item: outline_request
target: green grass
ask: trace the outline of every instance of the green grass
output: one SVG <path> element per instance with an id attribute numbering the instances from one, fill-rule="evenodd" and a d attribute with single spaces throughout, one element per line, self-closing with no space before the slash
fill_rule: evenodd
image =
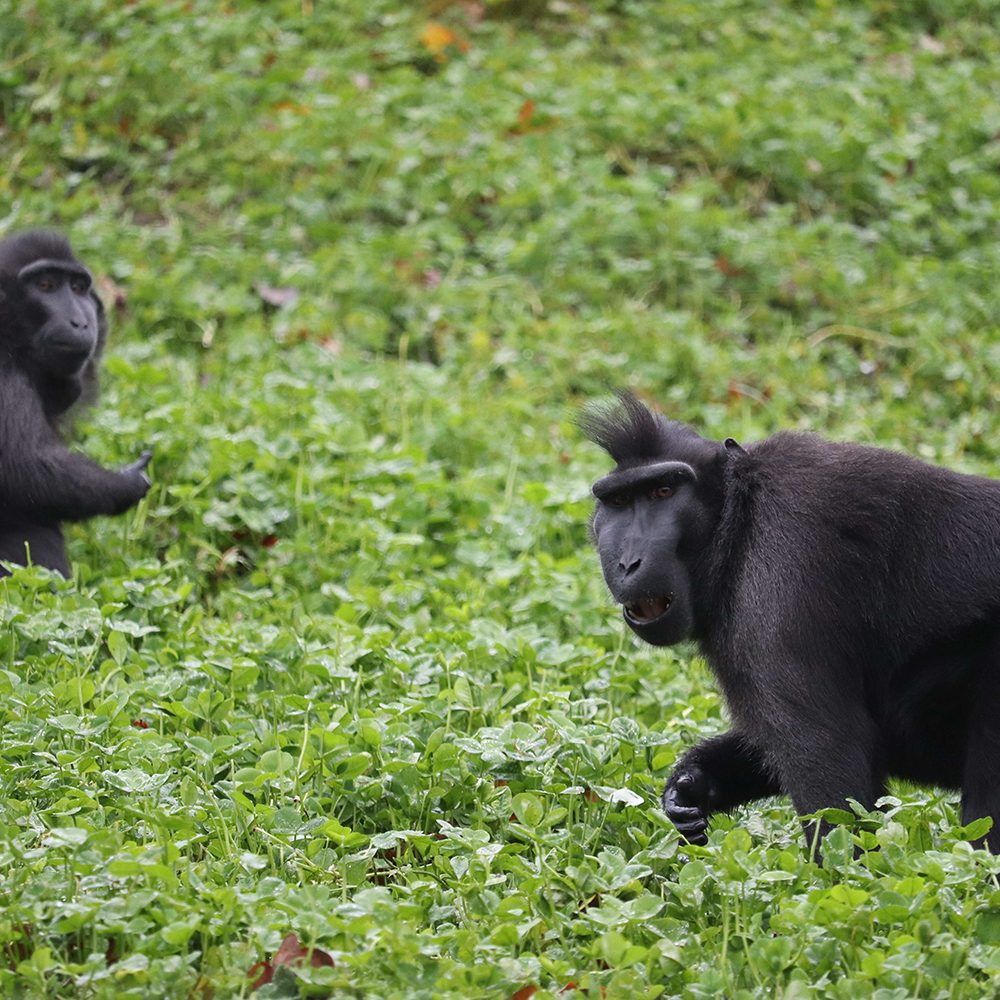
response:
<path id="1" fill-rule="evenodd" d="M 820 867 L 805 860 L 798 822 L 784 799 L 717 819 L 707 848 L 683 847 L 656 804 L 663 778 L 685 746 L 727 725 L 711 675 L 690 649 L 650 650 L 626 635 L 604 590 L 586 532 L 589 482 L 608 466 L 572 423 L 583 402 L 629 384 L 711 436 L 750 439 L 792 426 L 895 447 L 969 471 L 996 473 L 1000 371 L 1000 8 L 995 2 L 513 2 L 462 3 L 19 0 L 0 9 L 0 216 L 3 231 L 41 223 L 66 227 L 82 257 L 121 288 L 100 403 L 78 425 L 77 445 L 109 465 L 154 447 L 153 491 L 135 513 L 70 529 L 73 581 L 26 569 L 0 585 L 0 995 L 12 997 L 227 997 L 251 994 L 249 970 L 291 934 L 334 958 L 334 967 L 285 969 L 254 995 L 410 998 L 674 997 L 980 998 L 1000 991 L 1000 862 L 967 846 L 952 795 L 898 786 L 890 808 L 838 830 Z M 259 289 L 295 289 L 294 303 L 269 306 Z"/>

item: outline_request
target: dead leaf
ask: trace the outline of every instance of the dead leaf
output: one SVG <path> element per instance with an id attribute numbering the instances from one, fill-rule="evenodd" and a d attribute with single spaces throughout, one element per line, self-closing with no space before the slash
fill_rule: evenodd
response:
<path id="1" fill-rule="evenodd" d="M 251 984 L 251 991 L 255 991 L 260 987 L 271 983 L 274 971 L 270 962 L 263 960 L 257 962 L 248 970 L 247 977 L 254 980 Z"/>
<path id="2" fill-rule="evenodd" d="M 286 100 L 278 102 L 274 106 L 274 110 L 279 111 L 287 111 L 301 116 L 310 115 L 312 108 L 308 105 L 291 101 Z"/>
<path id="3" fill-rule="evenodd" d="M 439 62 L 447 61 L 446 50 L 453 48 L 460 52 L 467 52 L 469 44 L 450 28 L 439 22 L 433 21 L 428 23 L 419 36 L 421 42 L 431 55 Z"/>
<path id="4" fill-rule="evenodd" d="M 534 101 L 527 98 L 518 109 L 517 121 L 507 132 L 511 135 L 524 135 L 529 133 L 546 131 L 558 123 L 558 119 L 552 116 L 543 114 L 539 112 Z"/>
<path id="5" fill-rule="evenodd" d="M 484 19 L 486 12 L 486 8 L 484 4 L 475 0 L 466 0 L 461 5 L 465 12 L 470 24 L 477 24 Z"/>
<path id="6" fill-rule="evenodd" d="M 456 37 L 453 31 L 439 22 L 430 22 L 421 33 L 420 40 L 428 50 L 434 53 L 442 52 L 448 45 L 455 43 Z"/>
<path id="7" fill-rule="evenodd" d="M 308 949 L 303 947 L 295 934 L 288 934 L 284 939 L 274 957 L 269 961 L 265 960 L 257 962 L 247 973 L 248 979 L 257 975 L 251 986 L 252 991 L 272 982 L 276 968 L 283 965 L 291 967 L 301 966 L 307 957 L 312 968 L 334 967 L 335 963 L 332 957 L 326 952 L 318 948 Z"/>
<path id="8" fill-rule="evenodd" d="M 538 990 L 538 986 L 534 984 L 529 984 L 514 992 L 511 996 L 510 1000 L 529 1000 L 534 994 Z"/>
<path id="9" fill-rule="evenodd" d="M 294 966 L 302 964 L 302 960 L 308 956 L 312 968 L 329 967 L 334 967 L 335 963 L 332 957 L 322 949 L 316 948 L 308 949 L 302 946 L 295 934 L 289 934 L 283 941 L 273 960 L 274 966 L 285 965 Z"/>
<path id="10" fill-rule="evenodd" d="M 222 552 L 215 566 L 214 573 L 216 577 L 221 577 L 225 575 L 233 568 L 246 564 L 246 558 L 239 546 L 231 546 Z"/>
<path id="11" fill-rule="evenodd" d="M 428 7 L 428 13 L 434 16 L 440 15 L 447 10 L 462 12 L 466 21 L 470 26 L 474 26 L 481 22 L 486 16 L 486 5 L 478 0 L 432 0 Z"/>
<path id="12" fill-rule="evenodd" d="M 918 47 L 924 51 L 934 55 L 943 55 L 946 51 L 945 45 L 933 36 L 926 34 L 919 38 L 918 43 Z"/>
<path id="13" fill-rule="evenodd" d="M 255 287 L 256 292 L 264 303 L 275 308 L 292 307 L 297 301 L 300 293 L 294 288 L 280 288 L 258 283 Z"/>
<path id="14" fill-rule="evenodd" d="M 744 269 L 733 264 L 726 255 L 720 254 L 714 260 L 713 265 L 718 272 L 726 277 L 737 277 L 742 276 L 746 273 Z"/>

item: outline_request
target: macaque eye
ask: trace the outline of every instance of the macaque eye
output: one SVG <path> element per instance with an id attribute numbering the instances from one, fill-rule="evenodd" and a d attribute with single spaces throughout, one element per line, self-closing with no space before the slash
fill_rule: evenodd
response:
<path id="1" fill-rule="evenodd" d="M 54 279 L 50 276 L 46 275 L 42 275 L 35 280 L 35 286 L 37 290 L 44 292 L 50 292 L 54 290 L 56 286 Z"/>
<path id="2" fill-rule="evenodd" d="M 675 492 L 675 487 L 668 485 L 662 485 L 653 490 L 652 496 L 657 499 L 664 499 L 673 496 Z"/>
<path id="3" fill-rule="evenodd" d="M 603 503 L 613 508 L 623 508 L 629 505 L 631 498 L 628 494 L 623 492 L 609 495 L 603 499 Z"/>
<path id="4" fill-rule="evenodd" d="M 76 277 L 71 280 L 70 287 L 73 292 L 81 295 L 86 293 L 89 289 L 89 282 L 85 279 L 81 277 Z"/>

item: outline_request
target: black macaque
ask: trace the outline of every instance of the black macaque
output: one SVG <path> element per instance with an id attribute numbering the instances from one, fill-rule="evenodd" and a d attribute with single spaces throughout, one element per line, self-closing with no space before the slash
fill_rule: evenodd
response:
<path id="1" fill-rule="evenodd" d="M 632 395 L 622 392 L 617 406 L 585 412 L 581 427 L 617 463 L 614 471 L 596 482 L 592 533 L 608 586 L 632 631 L 655 646 L 695 640 L 721 683 L 734 727 L 683 754 L 663 790 L 663 809 L 688 842 L 704 844 L 710 815 L 762 797 L 786 793 L 801 816 L 854 799 L 871 810 L 892 776 L 961 790 L 962 822 L 993 818 L 985 846 L 1000 854 L 1000 482 L 936 467 L 892 451 L 826 441 L 808 434 L 781 433 L 743 448 L 731 439 L 718 443 L 650 411 Z"/>
<path id="2" fill-rule="evenodd" d="M 88 270 L 76 259 L 65 236 L 50 231 L 28 231 L 0 240 L 0 561 L 46 566 L 68 577 L 70 572 L 60 522 L 122 513 L 140 501 L 151 485 L 144 471 L 152 453 L 144 451 L 138 460 L 120 471 L 111 471 L 66 448 L 59 437 L 59 421 L 75 404 L 92 401 L 97 395 L 97 367 L 106 337 L 106 317 Z"/>

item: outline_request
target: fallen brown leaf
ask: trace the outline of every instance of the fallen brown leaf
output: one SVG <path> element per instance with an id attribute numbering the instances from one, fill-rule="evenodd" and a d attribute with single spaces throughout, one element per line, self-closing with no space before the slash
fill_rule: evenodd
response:
<path id="1" fill-rule="evenodd" d="M 252 991 L 272 982 L 276 968 L 283 965 L 293 967 L 301 965 L 307 957 L 312 968 L 334 967 L 334 960 L 328 953 L 318 948 L 308 949 L 302 946 L 295 934 L 287 934 L 271 961 L 263 960 L 255 963 L 247 973 L 249 979 L 259 973 L 250 986 Z"/>
<path id="2" fill-rule="evenodd" d="M 259 283 L 255 287 L 256 292 L 264 303 L 275 308 L 280 308 L 292 306 L 297 302 L 299 295 L 297 288 L 275 287 Z"/>

